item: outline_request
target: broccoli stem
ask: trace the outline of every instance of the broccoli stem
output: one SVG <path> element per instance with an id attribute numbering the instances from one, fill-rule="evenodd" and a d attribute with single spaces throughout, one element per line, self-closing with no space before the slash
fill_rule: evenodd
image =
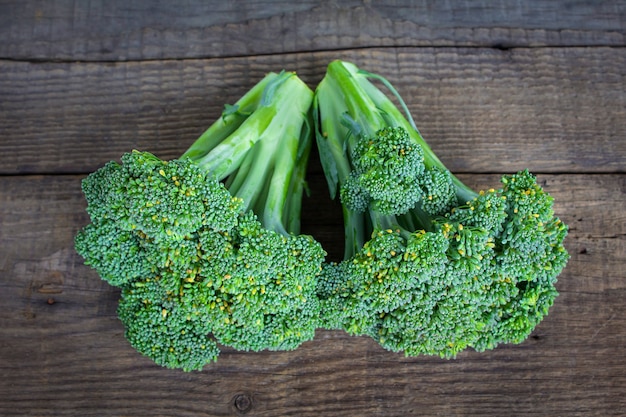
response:
<path id="1" fill-rule="evenodd" d="M 357 78 L 357 80 L 362 88 L 371 98 L 384 116 L 389 125 L 403 127 L 409 134 L 412 139 L 421 146 L 424 154 L 424 164 L 426 168 L 436 167 L 449 171 L 448 169 L 433 151 L 426 141 L 425 141 L 416 127 L 406 105 L 400 96 L 390 83 L 380 75 L 373 74 L 363 71 L 359 71 L 366 76 Z M 463 183 L 450 171 L 452 181 L 455 187 L 458 201 L 462 204 L 475 198 L 478 194 L 472 189 Z M 393 102 L 379 90 L 365 77 L 368 77 L 380 80 L 389 88 L 396 97 L 400 103 L 401 107 L 405 110 L 406 118 Z"/>
<path id="2" fill-rule="evenodd" d="M 327 76 L 331 81 L 336 80 L 344 93 L 348 116 L 358 124 L 365 134 L 371 136 L 378 130 L 385 126 L 394 127 L 403 127 L 408 133 L 412 140 L 422 148 L 424 155 L 424 164 L 427 168 L 436 167 L 448 171 L 448 169 L 436 155 L 418 131 L 406 105 L 398 93 L 388 81 L 381 76 L 361 70 L 351 62 L 335 61 L 328 65 Z M 455 186 L 457 198 L 460 204 L 464 203 L 478 196 L 474 190 L 467 186 L 451 173 L 451 177 Z M 379 89 L 370 82 L 367 78 L 373 78 L 383 82 L 397 99 L 406 114 L 402 113 L 394 103 Z M 352 128 L 352 133 L 356 133 Z"/>
<path id="3" fill-rule="evenodd" d="M 339 188 L 347 179 L 352 169 L 349 154 L 350 145 L 348 141 L 357 138 L 346 125 L 347 120 L 338 117 L 345 114 L 345 105 L 346 99 L 341 89 L 337 87 L 335 78 L 325 77 L 316 88 L 316 94 L 313 106 L 316 138 L 321 161 L 329 187 L 331 198 L 335 198 Z M 343 205 L 345 243 L 344 258 L 346 259 L 354 255 L 369 238 L 365 226 L 366 216 L 362 213 L 349 209 Z M 341 82 L 348 83 L 350 78 L 342 78 Z M 371 119 L 382 121 L 373 114 Z"/>
<path id="4" fill-rule="evenodd" d="M 283 223 L 287 231 L 295 235 L 300 234 L 300 222 L 303 193 L 308 192 L 308 186 L 306 180 L 306 176 L 309 158 L 312 146 L 312 125 L 311 112 L 310 109 L 301 130 L 296 162 L 293 171 L 289 189 L 287 193 L 287 200 L 284 206 L 283 217 Z"/>
<path id="5" fill-rule="evenodd" d="M 321 158 L 331 197 L 335 198 L 338 191 L 348 178 L 352 170 L 351 155 L 360 137 L 375 137 L 376 132 L 384 128 L 400 127 L 407 131 L 412 141 L 422 148 L 424 156 L 424 166 L 429 169 L 435 167 L 450 172 L 445 166 L 422 137 L 415 125 L 406 105 L 391 84 L 381 76 L 360 70 L 354 64 L 341 61 L 334 61 L 328 65 L 326 75 L 317 87 L 314 105 L 316 127 L 316 137 Z M 346 259 L 354 255 L 370 237 L 368 232 L 373 229 L 383 230 L 389 228 L 407 231 L 404 227 L 418 226 L 426 231 L 432 228 L 432 219 L 418 207 L 403 216 L 385 216 L 370 209 L 368 214 L 359 213 L 344 207 L 344 218 L 346 243 L 344 255 Z M 463 204 L 475 198 L 478 194 L 452 174 L 451 175 L 458 204 Z M 397 99 L 405 114 L 380 90 L 370 82 L 368 78 L 381 81 Z"/>
<path id="6" fill-rule="evenodd" d="M 219 180 L 225 180 L 225 185 L 233 196 L 243 200 L 242 210 L 252 209 L 260 220 L 265 228 L 287 235 L 299 232 L 301 198 L 303 191 L 307 159 L 300 156 L 309 153 L 311 142 L 308 137 L 309 111 L 313 96 L 311 89 L 290 71 L 277 74 L 270 73 L 235 104 L 226 108 L 223 114 L 183 155 L 193 160 L 204 170 L 211 173 Z"/>
<path id="7" fill-rule="evenodd" d="M 249 90 L 233 105 L 226 105 L 221 117 L 212 124 L 187 150 L 181 157 L 188 157 L 197 162 L 203 158 L 218 145 L 235 132 L 250 115 L 259 107 L 264 91 L 269 83 L 276 80 L 277 73 L 268 73 L 265 77 Z"/>

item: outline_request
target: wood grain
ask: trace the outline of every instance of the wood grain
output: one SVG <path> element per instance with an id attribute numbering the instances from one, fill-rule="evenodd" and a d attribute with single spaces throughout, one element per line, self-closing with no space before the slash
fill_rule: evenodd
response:
<path id="1" fill-rule="evenodd" d="M 525 168 L 540 172 L 623 172 L 626 167 L 626 141 L 621 139 L 626 131 L 626 48 L 553 48 L 500 50 L 457 48 L 391 48 L 333 52 L 292 54 L 224 59 L 104 63 L 52 63 L 0 62 L 0 168 L 0 174 L 86 173 L 132 149 L 149 150 L 164 158 L 172 158 L 181 154 L 221 112 L 223 104 L 234 102 L 268 71 L 295 70 L 313 89 L 323 75 L 327 64 L 334 59 L 345 59 L 386 76 L 403 95 L 424 137 L 453 172 L 510 172 Z"/>
<path id="2" fill-rule="evenodd" d="M 234 1 L 210 2 L 194 0 L 182 2 L 159 1 L 97 0 L 86 2 L 71 0 L 4 0 L 0 5 L 0 58 L 19 60 L 116 61 L 244 56 L 388 46 L 483 46 L 499 48 L 522 46 L 623 46 L 626 42 L 626 4 L 622 1 L 491 1 L 404 1 L 384 2 L 362 1 Z"/>
<path id="3" fill-rule="evenodd" d="M 620 416 L 626 409 L 626 272 L 626 1 L 403 0 L 291 1 L 0 0 L 0 415 L 5 416 L 499 416 Z M 88 221 L 79 182 L 86 174 L 133 148 L 150 150 L 164 158 L 175 158 L 218 116 L 224 103 L 232 103 L 268 71 L 295 70 L 313 88 L 331 59 L 345 59 L 386 77 L 400 90 L 426 139 L 445 163 L 473 188 L 497 187 L 500 174 L 528 167 L 555 198 L 557 214 L 571 227 L 566 243 L 572 258 L 557 284 L 560 294 L 549 315 L 524 343 L 483 353 L 464 352 L 451 362 L 431 357 L 407 358 L 384 350 L 368 338 L 353 338 L 342 332 L 319 331 L 315 339 L 292 352 L 241 353 L 225 347 L 219 360 L 201 372 L 187 373 L 160 368 L 128 346 L 116 313 L 119 292 L 99 279 L 73 250 L 73 235 Z M 339 260 L 343 251 L 342 217 L 338 203 L 330 201 L 315 152 L 309 166 L 310 195 L 304 202 L 302 232 L 314 235 L 327 249 L 330 259 Z"/>
<path id="4" fill-rule="evenodd" d="M 0 415 L 144 416 L 220 416 L 248 414 L 257 416 L 458 415 L 608 416 L 621 414 L 626 406 L 626 366 L 622 357 L 626 331 L 626 282 L 623 275 L 626 260 L 625 175 L 590 175 L 540 175 L 539 180 L 555 198 L 557 214 L 572 228 L 566 243 L 572 257 L 557 286 L 561 294 L 550 313 L 524 344 L 504 347 L 485 353 L 465 352 L 452 362 L 430 357 L 406 358 L 382 349 L 367 338 L 351 338 L 341 332 L 320 331 L 315 339 L 293 352 L 240 353 L 226 348 L 218 361 L 198 374 L 163 369 L 137 354 L 124 339 L 123 330 L 115 315 L 118 292 L 100 280 L 72 251 L 73 233 L 87 221 L 79 184 L 81 176 L 56 176 L 5 177 L 0 183 L 0 277 L 0 365 L 3 377 L 0 381 Z M 476 189 L 497 185 L 498 175 L 465 175 L 461 178 Z M 310 203 L 324 208 L 327 204 L 322 177 L 311 177 L 313 193 Z M 307 223 L 304 231 L 316 235 L 319 224 Z M 331 216 L 320 221 L 327 225 L 340 220 Z M 336 229 L 331 235 L 339 240 L 342 232 Z"/>

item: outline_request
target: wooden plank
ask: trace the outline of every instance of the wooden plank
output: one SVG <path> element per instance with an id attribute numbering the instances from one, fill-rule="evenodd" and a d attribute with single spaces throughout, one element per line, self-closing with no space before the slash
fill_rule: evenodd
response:
<path id="1" fill-rule="evenodd" d="M 495 2 L 484 0 L 471 2 L 461 1 L 432 2 L 428 1 L 363 2 L 354 0 L 339 2 L 317 1 L 187 1 L 183 2 L 102 0 L 79 2 L 68 0 L 41 1 L 5 0 L 0 6 L 0 57 L 15 60 L 95 60 L 104 61 L 221 57 L 388 46 L 485 46 L 497 48 L 519 46 L 564 46 L 605 45 L 624 46 L 626 37 L 626 4 L 622 1 L 558 1 L 546 2 L 539 0 L 521 2 L 510 0 Z"/>
<path id="2" fill-rule="evenodd" d="M 626 407 L 626 365 L 622 357 L 626 332 L 626 283 L 622 274 L 626 267 L 626 221 L 623 208 L 626 202 L 626 175 L 615 175 L 540 175 L 541 184 L 555 197 L 557 214 L 572 227 L 566 243 L 572 257 L 557 286 L 561 294 L 548 316 L 529 340 L 518 346 L 504 346 L 486 353 L 465 352 L 452 362 L 430 357 L 407 358 L 385 351 L 366 338 L 351 338 L 340 332 L 320 331 L 315 340 L 292 352 L 241 353 L 226 349 L 217 363 L 200 372 L 187 374 L 158 367 L 136 353 L 124 340 L 122 327 L 114 315 L 118 293 L 85 267 L 72 248 L 73 234 L 87 221 L 79 185 L 80 176 L 7 176 L 0 181 L 0 369 L 0 413 L 4 416 L 105 416 L 112 415 L 181 416 L 271 415 L 290 416 L 418 415 L 619 416 Z M 322 177 L 311 177 L 313 196 L 308 209 L 315 204 L 319 215 L 328 207 Z M 497 185 L 498 175 L 465 175 L 461 178 L 476 189 Z M 308 221 L 305 230 L 315 235 L 318 228 L 341 220 L 330 216 Z M 341 241 L 341 229 L 324 232 Z"/>
<path id="3" fill-rule="evenodd" d="M 164 158 L 177 157 L 219 115 L 224 103 L 233 103 L 268 71 L 295 70 L 313 88 L 322 77 L 327 64 L 334 59 L 346 59 L 389 78 L 403 95 L 422 133 L 443 161 L 455 172 L 509 172 L 527 167 L 538 172 L 623 172 L 626 167 L 626 141 L 622 140 L 626 125 L 626 48 L 551 48 L 500 50 L 464 48 L 388 48 L 349 51 L 338 53 L 326 52 L 222 59 L 159 61 L 120 63 L 50 63 L 0 62 L 0 174 L 81 173 L 90 171 L 134 148 L 152 151 Z"/>

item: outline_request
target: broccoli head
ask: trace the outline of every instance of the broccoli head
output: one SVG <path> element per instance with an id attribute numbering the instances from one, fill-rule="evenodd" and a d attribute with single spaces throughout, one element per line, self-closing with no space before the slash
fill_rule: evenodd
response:
<path id="1" fill-rule="evenodd" d="M 243 350 L 292 349 L 314 336 L 319 309 L 316 293 L 316 281 L 326 254 L 319 243 L 309 236 L 300 234 L 300 215 L 306 168 L 312 142 L 310 112 L 313 93 L 295 74 L 284 72 L 279 74 L 270 73 L 232 106 L 226 106 L 224 113 L 176 160 L 163 160 L 147 152 L 135 151 L 122 155 L 120 163 L 111 161 L 85 179 L 82 184 L 91 221 L 76 235 L 75 244 L 78 253 L 110 284 L 121 287 L 122 293 L 118 313 L 126 329 L 126 337 L 137 350 L 163 366 L 188 370 L 198 369 L 217 358 L 220 344 Z"/>
<path id="2" fill-rule="evenodd" d="M 385 348 L 410 355 L 429 354 L 450 357 L 469 347 L 479 350 L 491 349 L 501 343 L 518 343 L 524 340 L 547 313 L 557 295 L 555 280 L 566 264 L 568 255 L 562 244 L 568 229 L 553 213 L 553 199 L 538 185 L 534 176 L 527 171 L 503 176 L 501 189 L 476 192 L 456 178 L 440 161 L 421 136 L 399 94 L 384 77 L 361 70 L 351 63 L 336 61 L 329 65 L 326 75 L 317 88 L 314 102 L 317 142 L 332 198 L 339 192 L 343 207 L 346 239 L 344 259 L 337 263 L 326 264 L 318 281 L 323 327 L 344 329 L 352 334 L 370 335 Z M 372 83 L 371 79 L 381 81 L 399 101 L 404 113 Z"/>
<path id="3" fill-rule="evenodd" d="M 388 81 L 344 61 L 332 62 L 314 94 L 294 73 L 270 73 L 232 105 L 226 105 L 222 115 L 177 159 L 163 160 L 148 152 L 132 151 L 106 164 L 81 182 L 91 221 L 75 236 L 75 248 L 108 284 L 122 288 L 118 311 L 129 344 L 161 366 L 197 370 L 217 359 L 222 345 L 241 350 L 289 350 L 314 337 L 316 328 L 342 329 L 353 335 L 369 335 L 385 348 L 411 355 L 427 354 L 450 358 L 468 347 L 480 351 L 505 343 L 521 343 L 545 317 L 558 294 L 554 284 L 569 259 L 563 244 L 568 228 L 554 214 L 553 201 L 528 170 L 502 176 L 499 188 L 475 192 L 449 171 L 424 141 L 400 95 Z M 345 251 L 343 259 L 325 263 L 326 252 L 314 238 L 300 233 L 300 217 L 307 165 L 314 136 L 332 199 L 340 197 L 344 213 Z M 395 96 L 398 106 L 369 80 L 379 81 Z"/>

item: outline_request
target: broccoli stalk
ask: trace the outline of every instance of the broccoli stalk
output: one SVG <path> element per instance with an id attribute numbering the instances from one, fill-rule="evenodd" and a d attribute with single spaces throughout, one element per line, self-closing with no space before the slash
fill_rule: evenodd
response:
<path id="1" fill-rule="evenodd" d="M 222 115 L 177 159 L 165 161 L 147 152 L 133 151 L 122 156 L 121 163 L 111 161 L 82 181 L 91 222 L 78 233 L 75 240 L 76 249 L 104 280 L 123 289 L 118 314 L 126 329 L 126 337 L 136 349 L 162 366 L 187 370 L 199 369 L 217 358 L 220 344 L 243 350 L 292 349 L 314 336 L 319 308 L 315 292 L 316 282 L 325 254 L 320 244 L 310 236 L 300 235 L 300 217 L 307 162 L 312 142 L 310 112 L 313 93 L 293 72 L 269 73 L 233 105 L 227 105 Z"/>
<path id="2" fill-rule="evenodd" d="M 380 79 L 396 96 L 405 110 L 406 106 L 393 86 L 381 76 L 364 71 L 349 62 L 335 61 L 328 66 L 327 74 L 317 87 L 314 104 L 318 126 L 317 141 L 332 199 L 340 189 L 345 210 L 346 224 L 350 231 L 347 235 L 358 239 L 349 239 L 346 248 L 346 258 L 356 253 L 370 236 L 361 230 L 364 223 L 358 213 L 363 213 L 368 205 L 372 205 L 372 212 L 380 212 L 387 215 L 404 214 L 411 210 L 411 215 L 420 219 L 420 226 L 429 229 L 428 213 L 420 209 L 423 204 L 430 213 L 444 212 L 455 205 L 474 199 L 479 194 L 463 183 L 446 168 L 420 134 L 407 110 L 407 119 L 388 97 L 370 82 L 368 78 Z M 382 222 L 387 220 L 377 216 Z"/>
<path id="3" fill-rule="evenodd" d="M 270 73 L 233 106 L 227 106 L 221 118 L 202 134 L 181 157 L 189 157 L 204 170 L 224 181 L 229 192 L 242 200 L 242 210 L 253 209 L 266 228 L 286 235 L 299 233 L 301 198 L 310 147 L 310 121 L 307 116 L 312 98 L 312 91 L 293 73 L 274 74 Z"/>
<path id="4" fill-rule="evenodd" d="M 343 329 L 352 334 L 370 335 L 386 348 L 412 355 L 424 353 L 452 357 L 468 346 L 483 351 L 502 343 L 518 343 L 525 339 L 547 312 L 557 294 L 554 284 L 569 257 L 562 244 L 568 228 L 553 214 L 551 197 L 543 191 L 529 171 L 502 177 L 502 189 L 476 192 L 450 173 L 421 136 L 399 94 L 384 77 L 361 70 L 351 63 L 336 61 L 329 65 L 325 76 L 316 89 L 314 104 L 317 142 L 331 197 L 339 196 L 343 206 L 346 239 L 344 261 L 326 265 L 317 285 L 326 327 Z M 369 79 L 381 80 L 405 110 L 406 116 Z"/>

